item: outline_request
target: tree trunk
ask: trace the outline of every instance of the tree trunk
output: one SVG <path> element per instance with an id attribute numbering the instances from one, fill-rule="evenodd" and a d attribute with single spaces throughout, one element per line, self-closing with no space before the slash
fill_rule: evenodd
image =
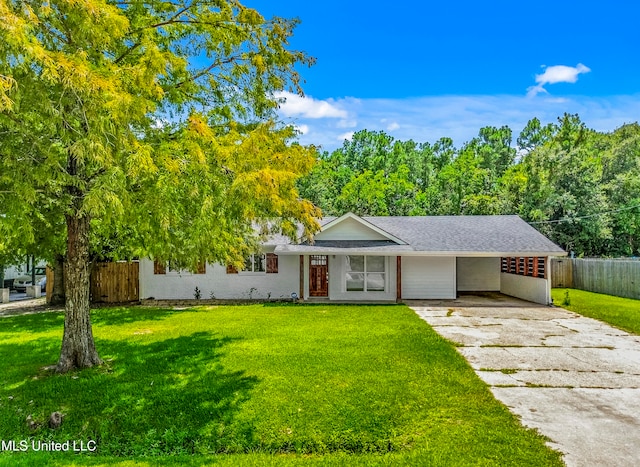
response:
<path id="1" fill-rule="evenodd" d="M 53 269 L 53 283 L 52 294 L 50 304 L 53 305 L 62 305 L 65 303 L 64 280 L 64 255 L 56 255 L 54 264 Z"/>
<path id="2" fill-rule="evenodd" d="M 90 319 L 90 279 L 89 256 L 89 235 L 90 221 L 87 216 L 80 214 L 67 215 L 67 256 L 64 271 L 65 294 L 66 298 L 64 332 L 60 357 L 56 370 L 63 373 L 73 369 L 90 367 L 103 363 L 95 348 Z"/>

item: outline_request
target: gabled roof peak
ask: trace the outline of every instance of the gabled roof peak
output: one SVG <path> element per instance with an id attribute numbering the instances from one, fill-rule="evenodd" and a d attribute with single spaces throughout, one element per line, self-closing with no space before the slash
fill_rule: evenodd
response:
<path id="1" fill-rule="evenodd" d="M 316 238 L 321 239 L 324 233 L 336 228 L 339 225 L 350 221 L 355 222 L 374 233 L 399 245 L 407 245 L 408 243 L 404 240 L 392 234 L 386 230 L 381 228 L 373 223 L 351 212 L 347 212 L 341 216 L 331 220 L 322 226 L 321 230 L 322 231 L 316 234 Z"/>

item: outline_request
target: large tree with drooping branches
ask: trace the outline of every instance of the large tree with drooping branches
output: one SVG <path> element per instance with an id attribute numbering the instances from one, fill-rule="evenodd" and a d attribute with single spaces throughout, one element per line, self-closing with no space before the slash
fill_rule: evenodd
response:
<path id="1" fill-rule="evenodd" d="M 90 252 L 93 245 L 107 245 L 110 256 L 123 258 L 146 255 L 184 267 L 194 267 L 200 260 L 238 263 L 256 245 L 260 235 L 276 230 L 293 236 L 301 223 L 309 235 L 317 226 L 314 218 L 319 214 L 311 203 L 300 200 L 295 184 L 297 178 L 311 169 L 315 149 L 295 144 L 295 131 L 274 121 L 278 90 L 302 92 L 296 66 L 313 63 L 305 53 L 291 49 L 288 43 L 297 21 L 280 18 L 267 19 L 234 0 L 82 0 L 56 0 L 46 1 L 0 0 L 0 219 L 5 229 L 20 232 L 22 244 L 36 243 L 43 230 L 47 232 L 47 255 L 65 254 L 65 325 L 58 372 L 101 364 L 92 335 L 89 301 Z"/>

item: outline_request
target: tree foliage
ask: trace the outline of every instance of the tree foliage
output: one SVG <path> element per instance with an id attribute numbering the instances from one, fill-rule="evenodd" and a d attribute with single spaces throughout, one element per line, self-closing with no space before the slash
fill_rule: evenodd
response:
<path id="1" fill-rule="evenodd" d="M 347 211 L 370 215 L 429 215 L 518 214 L 567 250 L 579 255 L 640 255 L 640 125 L 626 125 L 609 134 L 589 130 L 577 115 L 564 114 L 557 122 L 543 126 L 538 119 L 532 119 L 521 132 L 514 148 L 512 131 L 507 127 L 482 127 L 476 137 L 456 149 L 450 139 L 443 138 L 433 144 L 398 141 L 382 132 L 361 131 L 337 150 L 320 155 L 317 167 L 299 182 L 301 192 L 329 214 L 339 215 Z"/>
<path id="2" fill-rule="evenodd" d="M 3 230 L 22 232 L 15 245 L 50 259 L 64 253 L 67 303 L 62 353 L 58 366 L 61 371 L 101 362 L 93 347 L 89 317 L 88 276 L 91 249 L 103 256 L 123 258 L 146 255 L 190 268 L 202 260 L 241 263 L 243 257 L 257 245 L 256 225 L 265 233 L 273 229 L 293 236 L 298 222 L 310 233 L 316 228 L 317 208 L 300 199 L 294 180 L 311 169 L 314 159 L 313 149 L 293 143 L 294 131 L 273 122 L 276 90 L 301 91 L 295 65 L 313 63 L 304 53 L 287 48 L 297 21 L 280 18 L 267 19 L 235 0 L 115 1 L 100 0 L 47 2 L 0 0 L 0 198 Z"/>

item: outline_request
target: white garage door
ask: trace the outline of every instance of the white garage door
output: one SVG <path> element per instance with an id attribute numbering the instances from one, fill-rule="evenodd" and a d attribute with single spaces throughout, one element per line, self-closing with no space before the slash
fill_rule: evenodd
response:
<path id="1" fill-rule="evenodd" d="M 406 257 L 402 256 L 402 272 L 401 276 L 402 286 L 402 299 L 449 299 L 456 298 L 455 274 L 455 257 Z"/>

